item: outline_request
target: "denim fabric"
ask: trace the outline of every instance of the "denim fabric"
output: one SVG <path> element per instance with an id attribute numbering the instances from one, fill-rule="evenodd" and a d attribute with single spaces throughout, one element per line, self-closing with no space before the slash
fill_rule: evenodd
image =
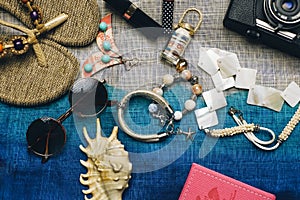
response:
<path id="1" fill-rule="evenodd" d="M 289 139 L 274 152 L 265 152 L 257 149 L 242 135 L 219 139 L 206 156 L 199 158 L 199 151 L 209 147 L 209 143 L 204 144 L 205 134 L 198 129 L 193 141 L 184 153 L 177 159 L 165 167 L 151 172 L 139 173 L 133 173 L 129 185 L 123 195 L 123 199 L 173 200 L 178 198 L 187 176 L 192 163 L 194 162 L 276 195 L 278 200 L 300 199 L 300 177 L 299 173 L 300 165 L 299 128 L 298 126 Z M 45 116 L 59 117 L 70 105 L 66 96 L 48 105 L 34 108 L 23 108 L 0 104 L 0 199 L 10 199 L 14 200 L 29 199 L 41 199 L 45 200 L 60 199 L 84 199 L 81 190 L 86 189 L 79 181 L 79 175 L 87 170 L 80 164 L 79 159 L 85 160 L 86 156 L 82 153 L 78 147 L 82 142 L 79 137 L 80 129 L 71 116 L 63 124 L 67 131 L 67 142 L 61 153 L 49 159 L 47 163 L 41 165 L 41 160 L 36 156 L 28 152 L 25 134 L 28 126 L 32 120 L 38 117 Z M 297 109 L 285 105 L 279 114 L 264 108 L 246 105 L 247 92 L 239 92 L 234 94 L 227 96 L 228 106 L 234 106 L 244 111 L 244 116 L 247 121 L 257 123 L 273 129 L 277 136 Z M 149 144 L 136 141 L 130 138 L 120 130 L 119 138 L 129 152 L 140 152 L 145 151 L 149 152 L 157 150 L 170 143 L 176 136 L 172 136 L 165 141 L 159 143 Z M 116 110 L 112 107 L 107 109 L 100 115 L 103 132 L 108 135 L 116 124 L 114 114 Z M 223 127 L 229 127 L 235 125 L 231 117 L 225 114 Z M 169 154 L 159 154 L 162 163 Z M 152 164 L 150 160 L 144 160 L 145 167 Z M 170 155 L 176 152 L 176 149 L 171 149 Z M 146 120 L 134 119 L 141 123 Z M 181 140 L 186 143 L 183 136 Z M 132 167 L 135 168 L 135 162 Z"/>

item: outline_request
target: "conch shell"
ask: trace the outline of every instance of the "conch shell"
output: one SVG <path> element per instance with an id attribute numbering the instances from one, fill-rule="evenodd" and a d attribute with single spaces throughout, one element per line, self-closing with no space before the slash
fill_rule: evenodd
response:
<path id="1" fill-rule="evenodd" d="M 93 139 L 90 138 L 85 127 L 83 129 L 83 133 L 88 145 L 85 149 L 81 144 L 79 147 L 88 157 L 87 161 L 80 160 L 81 164 L 87 168 L 87 174 L 80 174 L 80 182 L 84 185 L 89 187 L 89 189 L 81 191 L 85 194 L 85 199 L 98 200 L 121 200 L 123 191 L 128 187 L 128 182 L 131 177 L 132 165 L 129 159 L 128 152 L 124 150 L 124 146 L 117 138 L 118 127 L 114 127 L 112 133 L 109 138 L 103 137 L 101 134 L 100 120 L 97 118 L 97 128 L 96 137 Z M 91 194 L 91 198 L 87 197 Z"/>

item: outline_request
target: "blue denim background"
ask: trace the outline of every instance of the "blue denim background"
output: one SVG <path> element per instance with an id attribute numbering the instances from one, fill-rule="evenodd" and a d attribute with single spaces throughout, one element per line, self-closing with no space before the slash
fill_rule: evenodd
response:
<path id="1" fill-rule="evenodd" d="M 169 166 L 152 172 L 142 173 L 133 173 L 129 184 L 129 188 L 124 192 L 123 199 L 171 200 L 178 199 L 192 163 L 194 162 L 269 192 L 275 194 L 279 200 L 300 199 L 300 177 L 299 173 L 300 165 L 299 128 L 298 126 L 288 140 L 274 152 L 266 152 L 258 150 L 242 135 L 220 139 L 209 154 L 203 158 L 199 158 L 199 150 L 204 138 L 204 133 L 198 130 L 193 142 L 185 153 Z M 77 148 L 81 143 L 72 116 L 63 123 L 67 131 L 67 142 L 61 153 L 49 159 L 46 164 L 42 164 L 38 157 L 27 151 L 27 145 L 25 136 L 28 125 L 37 117 L 46 116 L 59 117 L 69 106 L 68 98 L 64 97 L 48 105 L 34 108 L 23 108 L 15 107 L 0 103 L 0 199 L 10 199 L 14 200 L 29 199 L 41 199 L 45 200 L 60 199 L 84 199 L 81 189 L 86 189 L 79 181 L 79 175 L 87 170 L 79 163 L 80 159 L 86 160 L 86 156 Z M 273 129 L 278 136 L 297 108 L 291 108 L 285 104 L 281 112 L 277 113 L 264 108 L 246 105 L 247 93 L 243 91 L 227 96 L 228 106 L 234 106 L 244 111 L 244 115 L 247 121 L 261 124 Z M 128 137 L 120 129 L 119 138 L 127 150 L 132 152 L 141 150 L 150 151 L 158 146 L 166 145 L 172 138 L 161 143 L 149 144 L 138 142 Z M 113 117 L 116 108 L 108 108 L 100 116 L 104 133 L 110 133 L 116 123 Z M 224 127 L 230 127 L 235 125 L 230 117 L 226 116 Z M 165 155 L 160 155 L 163 161 Z"/>

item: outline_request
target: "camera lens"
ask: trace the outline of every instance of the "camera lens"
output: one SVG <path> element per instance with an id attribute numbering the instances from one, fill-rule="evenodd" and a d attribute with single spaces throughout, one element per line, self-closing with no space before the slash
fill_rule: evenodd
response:
<path id="1" fill-rule="evenodd" d="M 296 27 L 300 25 L 300 0 L 264 0 L 264 8 L 265 14 L 267 18 L 272 25 L 281 29 L 291 29 Z"/>
<path id="2" fill-rule="evenodd" d="M 295 7 L 296 3 L 294 1 L 290 0 L 291 1 L 286 1 L 282 2 L 282 8 L 286 11 L 288 12 L 293 11 L 293 10 L 296 6 Z"/>

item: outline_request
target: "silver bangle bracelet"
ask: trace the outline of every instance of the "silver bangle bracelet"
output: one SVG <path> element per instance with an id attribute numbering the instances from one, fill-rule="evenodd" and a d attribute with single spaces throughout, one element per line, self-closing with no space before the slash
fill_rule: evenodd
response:
<path id="1" fill-rule="evenodd" d="M 145 90 L 137 90 L 127 94 L 121 101 L 118 108 L 118 119 L 120 128 L 128 135 L 137 140 L 144 142 L 157 142 L 167 137 L 172 133 L 173 133 L 173 127 L 174 129 L 173 122 L 174 112 L 172 108 L 166 100 L 161 96 L 151 91 Z M 124 113 L 131 98 L 138 96 L 139 96 L 147 98 L 152 100 L 159 104 L 166 112 L 168 117 L 169 117 L 169 122 L 167 126 L 166 131 L 161 133 L 157 133 L 145 135 L 136 133 L 132 130 L 129 127 L 125 121 L 124 117 Z"/>

